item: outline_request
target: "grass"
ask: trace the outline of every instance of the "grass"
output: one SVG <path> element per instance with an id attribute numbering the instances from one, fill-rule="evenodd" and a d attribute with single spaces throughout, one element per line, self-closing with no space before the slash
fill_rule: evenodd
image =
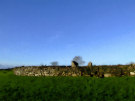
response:
<path id="1" fill-rule="evenodd" d="M 135 97 L 135 78 L 133 77 L 117 77 L 105 78 L 77 77 L 33 77 L 19 76 L 15 76 L 12 71 L 2 70 L 0 72 L 0 101 L 134 101 Z"/>

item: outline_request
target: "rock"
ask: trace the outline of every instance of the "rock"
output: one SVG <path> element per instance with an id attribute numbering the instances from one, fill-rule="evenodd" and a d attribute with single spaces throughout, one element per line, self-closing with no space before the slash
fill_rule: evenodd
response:
<path id="1" fill-rule="evenodd" d="M 72 61 L 71 67 L 74 68 L 78 67 L 78 63 L 74 61 Z"/>
<path id="2" fill-rule="evenodd" d="M 107 73 L 103 75 L 105 76 L 103 77 L 109 77 L 113 76 L 109 73 Z"/>
<path id="3" fill-rule="evenodd" d="M 88 65 L 88 67 L 92 67 L 92 62 L 89 62 Z"/>
<path id="4" fill-rule="evenodd" d="M 135 72 L 130 72 L 131 77 L 132 76 L 135 76 Z"/>

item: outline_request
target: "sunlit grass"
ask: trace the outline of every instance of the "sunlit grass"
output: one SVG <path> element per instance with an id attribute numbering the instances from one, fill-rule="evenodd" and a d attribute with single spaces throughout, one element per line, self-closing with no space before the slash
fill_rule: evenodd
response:
<path id="1" fill-rule="evenodd" d="M 0 101 L 134 101 L 135 95 L 135 78 L 133 77 L 119 77 L 105 78 L 77 77 L 35 77 L 17 76 L 13 75 L 13 71 L 0 71 Z"/>

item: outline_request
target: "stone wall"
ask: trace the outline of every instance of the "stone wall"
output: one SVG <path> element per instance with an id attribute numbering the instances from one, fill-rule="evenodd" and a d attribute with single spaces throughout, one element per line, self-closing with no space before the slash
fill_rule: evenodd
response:
<path id="1" fill-rule="evenodd" d="M 90 64 L 87 66 L 80 67 L 76 66 L 75 67 L 73 62 L 72 61 L 72 66 L 67 66 L 69 67 L 63 66 L 35 66 L 19 67 L 14 68 L 13 70 L 15 75 L 30 76 L 89 76 L 94 77 L 92 76 L 99 77 L 103 77 L 120 76 L 135 76 L 135 66 L 127 65 L 116 65 L 110 66 L 112 65 L 108 66 L 92 66 L 92 63 L 88 63 Z"/>
<path id="2" fill-rule="evenodd" d="M 81 76 L 81 72 L 78 68 L 64 67 L 54 67 L 40 66 L 42 67 L 34 66 L 30 66 L 28 67 L 18 67 L 13 69 L 15 70 L 13 70 L 15 75 L 30 76 Z"/>

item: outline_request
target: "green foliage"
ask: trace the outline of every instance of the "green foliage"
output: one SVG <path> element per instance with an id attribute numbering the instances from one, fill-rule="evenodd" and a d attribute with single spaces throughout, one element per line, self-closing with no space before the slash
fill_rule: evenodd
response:
<path id="1" fill-rule="evenodd" d="M 13 71 L 0 71 L 0 101 L 134 101 L 135 95 L 135 85 L 134 87 L 135 82 L 135 78 L 133 77 L 117 77 L 105 78 L 77 77 L 60 77 L 62 76 L 56 77 L 35 77 L 17 76 L 13 75 Z"/>

